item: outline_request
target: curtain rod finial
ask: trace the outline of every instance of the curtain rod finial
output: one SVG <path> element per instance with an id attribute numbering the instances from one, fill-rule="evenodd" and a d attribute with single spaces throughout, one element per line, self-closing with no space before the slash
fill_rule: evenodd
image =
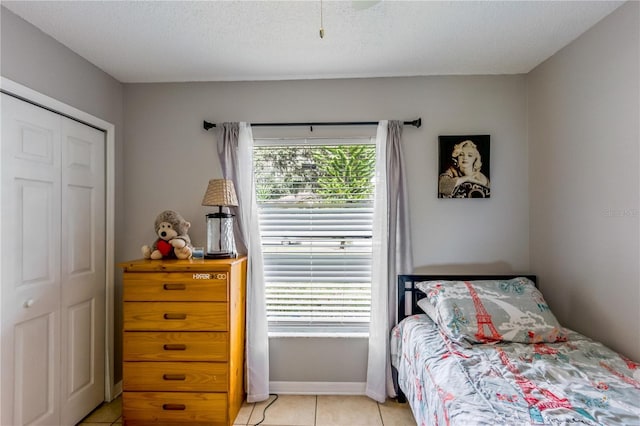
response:
<path id="1" fill-rule="evenodd" d="M 215 123 L 207 122 L 206 120 L 204 121 L 203 122 L 203 128 L 208 131 L 209 130 L 212 128 L 216 127 L 216 125 Z"/>
<path id="2" fill-rule="evenodd" d="M 410 121 L 404 121 L 403 124 L 406 125 L 415 126 L 416 128 L 420 128 L 421 126 L 421 118 L 417 118 L 417 119 Z"/>

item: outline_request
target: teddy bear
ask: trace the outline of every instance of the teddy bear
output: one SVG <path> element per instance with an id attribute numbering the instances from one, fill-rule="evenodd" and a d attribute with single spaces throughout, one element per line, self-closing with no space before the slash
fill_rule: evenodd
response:
<path id="1" fill-rule="evenodd" d="M 145 244 L 142 248 L 142 253 L 145 259 L 152 259 L 154 260 L 167 258 L 172 259 L 188 259 L 192 257 L 192 247 L 190 238 L 187 234 L 191 224 L 184 219 L 179 213 L 172 210 L 165 210 L 157 216 L 154 226 L 155 232 L 158 238 L 151 247 Z"/>

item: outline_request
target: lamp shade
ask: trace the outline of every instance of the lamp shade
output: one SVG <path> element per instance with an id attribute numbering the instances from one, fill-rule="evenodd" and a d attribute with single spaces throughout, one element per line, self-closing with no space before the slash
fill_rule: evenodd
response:
<path id="1" fill-rule="evenodd" d="M 228 179 L 210 179 L 202 203 L 203 206 L 237 206 L 238 202 L 233 182 Z"/>

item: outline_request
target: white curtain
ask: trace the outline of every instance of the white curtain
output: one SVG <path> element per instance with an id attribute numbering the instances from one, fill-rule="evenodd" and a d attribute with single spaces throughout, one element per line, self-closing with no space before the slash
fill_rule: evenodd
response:
<path id="1" fill-rule="evenodd" d="M 404 161 L 401 148 L 402 122 L 385 120 L 379 123 L 376 138 L 376 167 L 373 229 L 372 288 L 371 315 L 369 333 L 369 345 L 366 388 L 366 395 L 379 402 L 385 402 L 386 396 L 395 397 L 396 393 L 392 382 L 389 348 L 390 330 L 395 323 L 396 311 L 396 290 L 398 274 L 407 274 L 412 272 L 412 260 L 408 208 L 407 189 L 404 171 Z"/>
<path id="2" fill-rule="evenodd" d="M 236 237 L 239 253 L 248 255 L 247 278 L 246 324 L 246 380 L 247 402 L 259 402 L 269 398 L 269 346 L 265 299 L 265 290 L 263 261 L 253 166 L 253 147 L 254 143 L 250 123 L 223 123 L 218 130 L 218 153 L 225 178 L 233 180 L 239 203 L 235 225 Z"/>

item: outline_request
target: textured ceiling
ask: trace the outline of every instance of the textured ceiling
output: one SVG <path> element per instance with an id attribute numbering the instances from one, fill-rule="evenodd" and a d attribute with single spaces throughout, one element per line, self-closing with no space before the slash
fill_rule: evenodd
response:
<path id="1" fill-rule="evenodd" d="M 312 1 L 1 1 L 3 5 L 122 82 L 221 81 L 470 74 L 502 74 L 525 73 L 555 53 L 623 3 L 614 1 L 369 1 L 365 2 L 322 1 L 325 38 L 319 38 L 321 2 Z"/>

